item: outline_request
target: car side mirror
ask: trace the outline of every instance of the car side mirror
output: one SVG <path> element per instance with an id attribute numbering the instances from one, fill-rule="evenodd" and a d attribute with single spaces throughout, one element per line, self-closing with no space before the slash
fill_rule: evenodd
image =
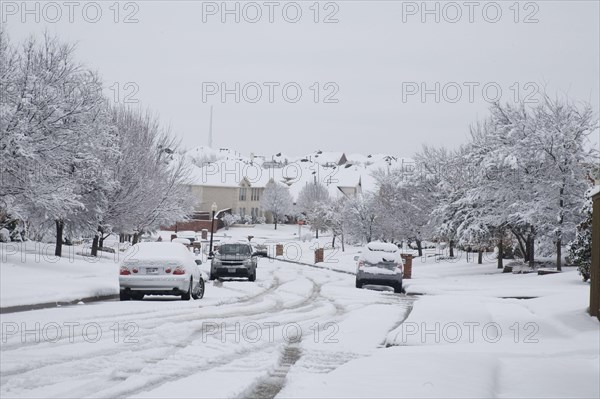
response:
<path id="1" fill-rule="evenodd" d="M 358 261 L 359 257 L 360 256 L 354 256 L 354 261 Z"/>
<path id="2" fill-rule="evenodd" d="M 202 260 L 200 259 L 195 259 L 196 266 L 197 265 L 202 265 Z"/>

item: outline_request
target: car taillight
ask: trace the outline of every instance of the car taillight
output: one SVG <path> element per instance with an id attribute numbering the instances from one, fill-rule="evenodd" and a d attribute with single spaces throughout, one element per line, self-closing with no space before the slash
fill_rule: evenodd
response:
<path id="1" fill-rule="evenodd" d="M 179 267 L 177 267 L 173 272 L 174 275 L 181 275 L 185 274 L 185 270 L 183 268 Z"/>
<path id="2" fill-rule="evenodd" d="M 120 275 L 130 275 L 131 273 L 127 267 L 122 266 L 120 269 Z"/>
<path id="3" fill-rule="evenodd" d="M 170 272 L 171 274 L 171 270 L 172 271 L 170 267 L 169 267 L 165 269 L 165 273 L 169 274 Z"/>
<path id="4" fill-rule="evenodd" d="M 139 269 L 138 271 L 138 268 L 133 268 L 132 271 L 134 273 L 138 273 Z"/>

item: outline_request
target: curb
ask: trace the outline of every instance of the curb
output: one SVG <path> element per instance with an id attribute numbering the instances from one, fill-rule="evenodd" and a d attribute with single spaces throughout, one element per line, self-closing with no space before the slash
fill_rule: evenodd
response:
<path id="1" fill-rule="evenodd" d="M 86 302 L 84 303 L 97 302 L 111 300 L 120 298 L 118 294 L 114 294 L 112 295 L 104 295 L 88 297 L 77 299 L 70 301 L 59 301 L 43 303 L 23 305 L 12 306 L 4 307 L 0 307 L 0 314 L 4 314 L 21 312 L 66 306 L 77 305 L 81 301 Z"/>
<path id="2" fill-rule="evenodd" d="M 351 275 L 356 275 L 356 273 L 342 270 L 338 270 L 312 264 L 296 261 L 269 256 L 266 256 L 265 258 L 294 264 L 311 267 L 319 269 L 325 270 Z"/>

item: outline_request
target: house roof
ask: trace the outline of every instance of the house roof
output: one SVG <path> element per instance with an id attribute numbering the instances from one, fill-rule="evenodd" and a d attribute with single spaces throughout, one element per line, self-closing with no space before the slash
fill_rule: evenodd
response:
<path id="1" fill-rule="evenodd" d="M 259 156 L 253 161 L 249 158 L 241 156 L 237 152 L 229 150 L 217 151 L 218 155 L 217 160 L 200 166 L 192 165 L 191 184 L 196 185 L 218 187 L 238 187 L 246 179 L 250 187 L 264 188 L 271 179 L 280 183 L 286 183 L 293 198 L 296 198 L 303 187 L 316 181 L 323 183 L 328 189 L 332 198 L 341 195 L 340 188 L 352 188 L 361 186 L 363 191 L 371 191 L 375 189 L 375 180 L 372 176 L 373 171 L 382 168 L 395 168 L 400 167 L 404 164 L 413 164 L 410 159 L 394 157 L 383 154 L 374 154 L 369 157 L 359 154 L 352 154 L 347 157 L 348 163 L 341 165 L 336 165 L 344 153 L 340 152 L 321 152 L 315 159 L 312 155 L 309 159 L 301 157 L 295 160 L 282 154 L 271 158 L 276 161 L 287 159 L 289 164 L 280 167 L 262 168 L 263 159 L 270 161 L 271 156 Z M 199 147 L 191 153 L 211 153 L 204 147 Z"/>

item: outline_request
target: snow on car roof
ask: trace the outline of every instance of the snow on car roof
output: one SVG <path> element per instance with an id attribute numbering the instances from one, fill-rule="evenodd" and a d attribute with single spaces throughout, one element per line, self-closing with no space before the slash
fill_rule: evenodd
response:
<path id="1" fill-rule="evenodd" d="M 143 242 L 130 247 L 125 254 L 124 261 L 135 260 L 162 260 L 185 261 L 190 261 L 191 252 L 181 243 L 173 242 Z"/>
<path id="2" fill-rule="evenodd" d="M 394 253 L 392 252 L 397 252 L 400 250 L 399 249 L 395 244 L 382 242 L 378 241 L 374 241 L 367 244 L 367 248 L 371 251 L 380 251 Z"/>

